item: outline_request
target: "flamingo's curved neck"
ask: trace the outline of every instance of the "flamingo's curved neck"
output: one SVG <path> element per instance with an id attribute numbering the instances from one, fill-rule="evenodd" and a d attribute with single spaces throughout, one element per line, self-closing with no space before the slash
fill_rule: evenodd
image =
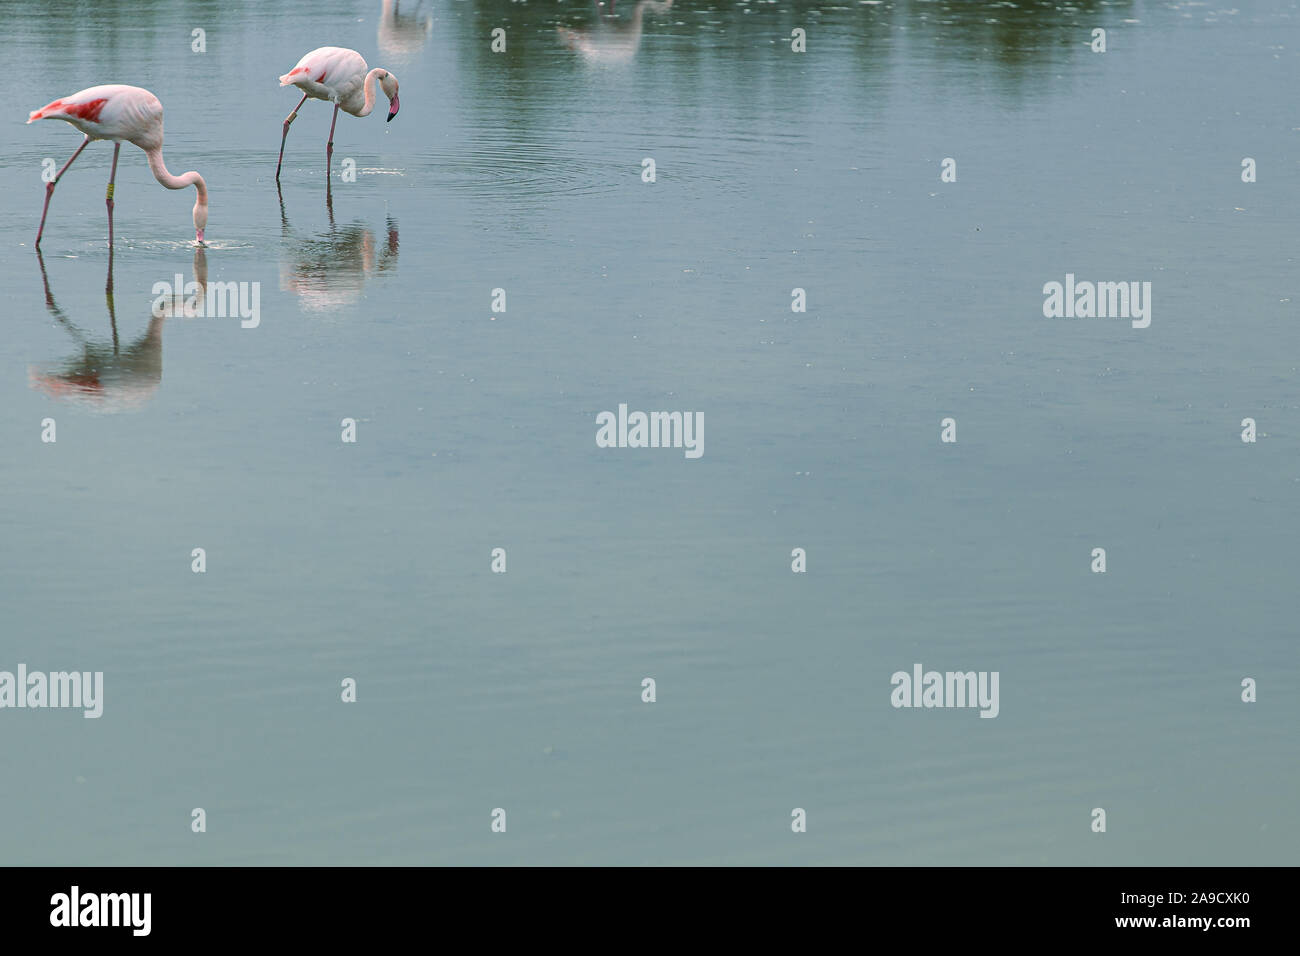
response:
<path id="1" fill-rule="evenodd" d="M 193 218 L 197 242 L 203 242 L 208 216 L 208 195 L 205 181 L 200 174 L 194 171 L 189 171 L 179 176 L 173 176 L 167 169 L 163 160 L 160 147 L 145 151 L 150 168 L 158 182 L 166 188 L 176 190 L 185 188 L 191 185 L 196 187 L 197 197 L 193 212 Z"/>
<path id="2" fill-rule="evenodd" d="M 367 116 L 372 112 L 376 99 L 377 74 L 384 72 L 382 68 L 373 68 L 367 74 L 364 81 L 364 106 L 356 116 L 361 117 Z"/>
<path id="3" fill-rule="evenodd" d="M 196 187 L 198 203 L 202 205 L 207 205 L 207 193 L 206 184 L 201 175 L 193 171 L 186 172 L 180 176 L 174 176 L 167 169 L 162 158 L 161 149 L 146 151 L 149 165 L 157 181 L 166 188 L 176 190 L 185 188 L 192 185 Z"/>

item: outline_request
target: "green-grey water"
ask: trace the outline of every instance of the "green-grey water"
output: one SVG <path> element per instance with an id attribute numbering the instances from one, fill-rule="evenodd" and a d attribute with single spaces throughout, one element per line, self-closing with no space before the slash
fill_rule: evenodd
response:
<path id="1" fill-rule="evenodd" d="M 103 671 L 103 717 L 56 709 L 0 709 L 0 864 L 1283 864 L 1297 860 L 1296 543 L 1300 520 L 1300 338 L 1295 244 L 1300 190 L 1300 8 L 1289 0 L 1227 5 L 1180 2 L 692 2 L 659 9 L 622 0 L 609 20 L 587 3 L 450 0 L 390 7 L 354 0 L 2 3 L 5 107 L 0 214 L 5 343 L 0 352 L 0 669 Z M 168 168 L 201 171 L 212 194 L 206 251 L 191 246 L 191 193 L 166 192 L 130 144 L 118 164 L 111 299 L 104 196 L 112 147 L 94 142 L 56 187 L 40 259 L 33 250 L 47 157 L 62 165 L 81 139 L 67 123 L 22 121 L 52 99 L 102 82 L 147 86 L 164 102 Z M 273 175 L 283 119 L 299 98 L 276 78 L 321 45 L 351 46 L 401 80 L 399 117 L 339 118 L 327 203 L 327 104 L 310 100 L 291 129 L 280 196 Z M 999 672 L 1000 711 L 892 708 L 890 678 L 919 661 L 926 669 Z M 703 413 L 704 451 L 596 447 L 596 415 L 619 407 Z M 1152 282 L 1151 321 L 1044 318 L 1044 283 L 1085 280 Z M 151 315 L 155 282 L 257 283 L 260 320 Z"/>

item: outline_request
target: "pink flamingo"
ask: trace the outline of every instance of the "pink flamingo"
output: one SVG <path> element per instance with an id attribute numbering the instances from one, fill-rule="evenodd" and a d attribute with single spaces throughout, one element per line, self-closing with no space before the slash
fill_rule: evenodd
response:
<path id="1" fill-rule="evenodd" d="M 391 121 L 399 111 L 398 81 L 388 70 L 377 68 L 368 71 L 364 58 L 354 50 L 336 47 L 322 47 L 307 53 L 290 72 L 279 78 L 281 87 L 292 85 L 303 91 L 303 97 L 283 123 L 282 140 L 275 181 L 279 181 L 285 143 L 290 125 L 297 117 L 298 111 L 309 97 L 335 103 L 327 147 L 327 168 L 331 160 L 334 130 L 340 108 L 354 116 L 365 117 L 371 113 L 376 99 L 372 81 L 377 79 L 390 103 L 387 121 Z"/>
<path id="2" fill-rule="evenodd" d="M 161 152 L 163 140 L 163 108 L 154 94 L 142 88 L 125 85 L 103 85 L 86 89 L 54 101 L 29 115 L 28 123 L 43 119 L 62 119 L 85 133 L 85 140 L 47 185 L 44 206 L 35 244 L 39 248 L 51 198 L 58 181 L 91 140 L 111 140 L 115 145 L 111 174 L 106 191 L 110 249 L 113 244 L 113 220 L 115 177 L 121 143 L 126 140 L 145 151 L 150 168 L 158 182 L 168 189 L 182 189 L 192 185 L 196 187 L 197 197 L 192 216 L 198 244 L 203 242 L 208 213 L 207 187 L 199 173 L 190 171 L 175 177 L 166 169 Z"/>

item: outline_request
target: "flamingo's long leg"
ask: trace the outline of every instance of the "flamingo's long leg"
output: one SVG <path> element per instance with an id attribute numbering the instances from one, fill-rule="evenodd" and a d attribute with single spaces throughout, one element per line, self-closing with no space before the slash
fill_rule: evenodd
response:
<path id="1" fill-rule="evenodd" d="M 114 204 L 115 178 L 121 143 L 116 142 L 114 151 L 110 177 L 106 190 L 106 203 L 108 218 L 108 238 L 110 251 L 113 245 L 113 214 Z M 111 274 L 110 272 L 109 286 L 111 290 Z"/>
<path id="2" fill-rule="evenodd" d="M 331 163 L 333 147 L 333 136 L 338 113 L 340 106 L 336 103 L 334 110 L 329 137 L 327 144 L 327 175 L 328 175 L 330 163 Z"/>
<path id="3" fill-rule="evenodd" d="M 61 177 L 90 142 L 90 136 L 87 135 L 77 150 L 58 172 L 52 181 L 47 184 L 43 210 L 41 220 L 35 242 L 35 248 L 39 248 L 51 198 L 56 184 Z"/>
<path id="4" fill-rule="evenodd" d="M 283 123 L 282 139 L 276 173 L 276 181 L 279 182 L 285 144 L 290 125 L 297 117 L 298 111 L 305 102 L 309 95 L 305 94 Z"/>

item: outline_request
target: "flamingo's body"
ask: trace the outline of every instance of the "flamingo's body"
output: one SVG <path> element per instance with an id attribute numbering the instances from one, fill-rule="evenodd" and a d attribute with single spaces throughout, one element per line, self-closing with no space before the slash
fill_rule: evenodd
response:
<path id="1" fill-rule="evenodd" d="M 121 142 L 128 142 L 143 149 L 157 182 L 170 189 L 181 189 L 194 185 L 198 196 L 192 213 L 197 242 L 202 242 L 207 221 L 208 207 L 206 183 L 198 173 L 191 171 L 175 177 L 166 169 L 161 152 L 163 141 L 163 108 L 157 97 L 147 90 L 137 87 L 115 84 L 92 87 L 54 101 L 29 115 L 28 124 L 43 119 L 61 119 L 73 125 L 85 135 L 83 143 L 47 186 L 45 205 L 35 244 L 39 248 L 51 196 L 58 180 L 91 140 L 107 140 L 115 143 L 114 161 L 106 194 L 109 223 L 109 244 L 113 241 L 113 196 L 117 163 Z"/>
<path id="2" fill-rule="evenodd" d="M 289 127 L 308 98 L 320 99 L 336 104 L 327 145 L 327 165 L 332 155 L 334 126 L 340 109 L 359 118 L 371 114 L 376 98 L 374 80 L 378 83 L 391 104 L 386 121 L 391 121 L 399 111 L 398 84 L 396 77 L 384 68 L 368 69 L 364 58 L 354 50 L 337 47 L 321 47 L 304 55 L 293 69 L 279 78 L 281 86 L 294 86 L 303 91 L 303 98 L 284 121 L 280 154 L 276 176 L 278 182 Z"/>

